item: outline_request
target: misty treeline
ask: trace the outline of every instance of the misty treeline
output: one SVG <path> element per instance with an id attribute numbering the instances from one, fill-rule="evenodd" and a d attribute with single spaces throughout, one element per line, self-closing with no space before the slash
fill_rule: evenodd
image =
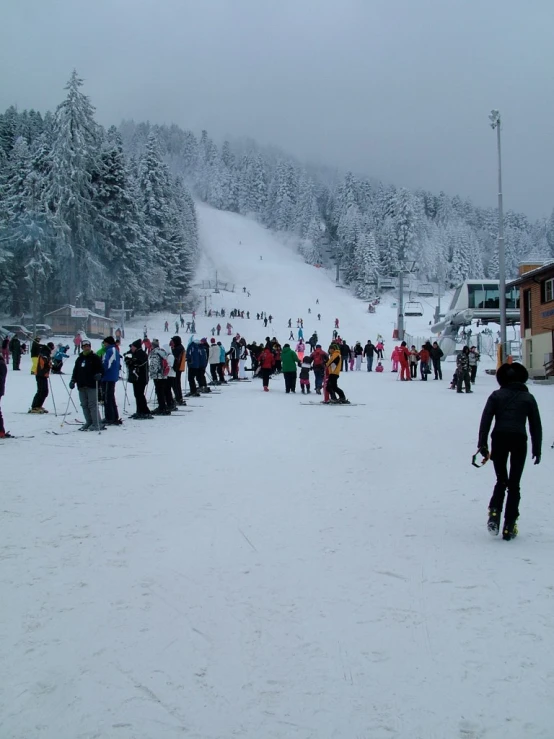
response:
<path id="1" fill-rule="evenodd" d="M 452 286 L 467 278 L 498 277 L 497 209 L 475 207 L 469 200 L 420 190 L 415 191 L 315 166 L 305 166 L 277 149 L 259 146 L 252 140 L 215 143 L 205 130 L 200 136 L 174 125 L 126 122 L 106 130 L 94 120 L 94 108 L 81 90 L 82 82 L 74 72 L 66 88 L 68 94 L 53 114 L 10 108 L 0 117 L 0 309 L 17 315 L 35 307 L 38 313 L 66 302 L 84 306 L 101 299 L 114 308 L 124 301 L 132 308 L 148 310 L 179 305 L 190 296 L 191 282 L 198 256 L 197 218 L 191 194 L 214 207 L 253 217 L 269 228 L 295 236 L 305 261 L 315 265 L 339 262 L 342 278 L 362 299 L 373 295 L 380 278 L 396 275 L 402 263 L 415 262 L 420 278 Z M 531 222 L 525 215 L 508 210 L 505 215 L 506 275 L 516 276 L 518 263 L 529 256 L 544 258 L 554 257 L 554 214 L 547 220 Z"/>
<path id="2" fill-rule="evenodd" d="M 412 192 L 404 188 L 356 177 L 351 172 L 342 177 L 322 167 L 306 167 L 274 148 L 258 146 L 254 141 L 225 142 L 219 148 L 204 130 L 198 139 L 194 133 L 175 126 L 155 126 L 130 121 L 119 126 L 125 147 L 133 157 L 140 157 L 148 145 L 149 137 L 155 130 L 165 160 L 172 172 L 181 175 L 199 198 L 217 208 L 255 217 L 269 228 L 295 234 L 305 261 L 316 264 L 339 260 L 342 280 L 352 285 L 359 297 L 373 296 L 379 278 L 396 275 L 401 265 L 414 260 L 420 278 L 450 286 L 466 279 L 498 276 L 498 216 L 496 208 L 477 208 L 469 200 L 420 190 Z M 519 262 L 529 256 L 548 258 L 554 256 L 554 215 L 547 221 L 532 222 L 523 214 L 508 210 L 505 214 L 505 240 L 507 276 L 516 276 Z"/>
<path id="3" fill-rule="evenodd" d="M 18 112 L 13 106 L 0 116 L 0 311 L 16 316 L 35 309 L 38 315 L 66 303 L 87 307 L 95 300 L 104 300 L 107 306 L 119 307 L 124 300 L 127 306 L 146 310 L 179 305 L 189 294 L 198 254 L 198 239 L 196 213 L 191 194 L 181 178 L 171 171 L 163 159 L 155 132 L 146 138 L 140 156 L 132 157 L 125 152 L 120 134 L 114 126 L 106 130 L 95 121 L 93 106 L 81 90 L 82 82 L 74 71 L 66 87 L 67 94 L 54 113 L 41 114 L 33 110 Z"/>

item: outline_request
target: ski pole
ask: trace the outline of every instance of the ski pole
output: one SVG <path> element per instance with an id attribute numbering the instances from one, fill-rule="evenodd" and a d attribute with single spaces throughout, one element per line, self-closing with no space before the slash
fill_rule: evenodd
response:
<path id="1" fill-rule="evenodd" d="M 77 413 L 79 412 L 74 401 L 73 401 L 71 397 L 71 393 L 66 384 L 64 378 L 60 374 L 60 377 L 65 388 L 73 405 L 75 412 Z"/>
<path id="2" fill-rule="evenodd" d="M 71 399 L 72 388 L 68 393 L 68 400 L 66 408 L 61 425 L 61 427 L 63 427 L 67 416 Z"/>
<path id="3" fill-rule="evenodd" d="M 51 380 L 51 379 L 49 376 L 48 380 L 50 388 L 50 392 L 52 399 L 54 410 L 55 415 L 57 418 L 57 412 L 53 390 Z"/>
<path id="4" fill-rule="evenodd" d="M 128 380 L 126 377 L 124 384 L 124 402 L 123 411 L 125 414 L 126 410 L 126 405 L 128 401 L 127 388 Z"/>

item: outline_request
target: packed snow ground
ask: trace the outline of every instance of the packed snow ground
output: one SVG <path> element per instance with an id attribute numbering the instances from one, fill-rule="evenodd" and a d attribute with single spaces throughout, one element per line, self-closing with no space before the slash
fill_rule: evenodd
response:
<path id="1" fill-rule="evenodd" d="M 12 739 L 172 738 L 325 739 L 552 739 L 554 721 L 554 614 L 552 460 L 554 388 L 531 386 L 542 412 L 545 435 L 542 465 L 524 470 L 520 537 L 512 543 L 490 538 L 484 526 L 494 475 L 490 464 L 480 470 L 470 467 L 482 406 L 496 383 L 480 369 L 472 398 L 447 391 L 451 364 L 442 382 L 398 383 L 387 359 L 385 373 L 348 372 L 339 381 L 352 401 L 367 404 L 348 407 L 305 406 L 300 394 L 285 397 L 282 379 L 273 380 L 266 395 L 257 382 L 230 385 L 211 397 L 190 400 L 188 412 L 84 435 L 52 416 L 24 416 L 35 390 L 27 356 L 19 373 L 9 372 L 3 408 L 9 430 L 35 438 L 3 442 L 0 643 L 0 737 Z M 366 305 L 334 286 L 325 273 L 307 265 L 253 221 L 200 207 L 200 227 L 206 255 L 201 276 L 232 280 L 252 292 L 212 295 L 212 306 L 273 313 L 275 324 L 267 330 L 254 320 L 230 320 L 249 341 L 275 334 L 285 342 L 287 318 L 304 317 L 306 337 L 315 327 L 326 344 L 337 316 L 348 342 L 384 335 L 389 356 L 394 310 L 383 305 L 371 316 Z M 58 415 L 68 400 L 60 376 L 52 378 Z M 162 315 L 146 319 L 150 335 L 164 339 Z M 198 334 L 207 335 L 215 321 L 198 317 Z M 143 319 L 126 329 L 129 342 L 141 334 Z M 428 315 L 411 331 L 424 334 Z M 118 385 L 119 407 L 124 409 L 123 384 Z M 314 320 L 320 299 L 322 325 Z"/>

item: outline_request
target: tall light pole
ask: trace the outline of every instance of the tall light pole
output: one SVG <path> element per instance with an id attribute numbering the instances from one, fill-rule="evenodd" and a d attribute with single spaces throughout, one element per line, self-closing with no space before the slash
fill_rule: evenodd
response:
<path id="1" fill-rule="evenodd" d="M 501 362 L 505 361 L 507 357 L 506 312 L 506 281 L 505 252 L 503 218 L 502 168 L 501 165 L 501 117 L 498 110 L 492 110 L 489 116 L 491 127 L 497 131 L 498 169 L 498 246 L 499 268 L 499 297 Z"/>

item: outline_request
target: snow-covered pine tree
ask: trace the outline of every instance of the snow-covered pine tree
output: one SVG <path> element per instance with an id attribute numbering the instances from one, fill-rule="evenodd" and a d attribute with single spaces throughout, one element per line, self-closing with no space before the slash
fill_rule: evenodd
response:
<path id="1" fill-rule="evenodd" d="M 57 108 L 53 121 L 52 166 L 47 196 L 54 210 L 58 237 L 57 260 L 62 269 L 58 271 L 60 295 L 66 293 L 69 303 L 75 304 L 78 295 L 83 301 L 95 297 L 97 289 L 101 284 L 104 276 L 97 252 L 96 229 L 99 217 L 94 204 L 92 177 L 96 168 L 100 137 L 99 129 L 94 120 L 94 109 L 87 96 L 80 91 L 83 81 L 74 70 L 66 87 L 67 97 Z"/>

